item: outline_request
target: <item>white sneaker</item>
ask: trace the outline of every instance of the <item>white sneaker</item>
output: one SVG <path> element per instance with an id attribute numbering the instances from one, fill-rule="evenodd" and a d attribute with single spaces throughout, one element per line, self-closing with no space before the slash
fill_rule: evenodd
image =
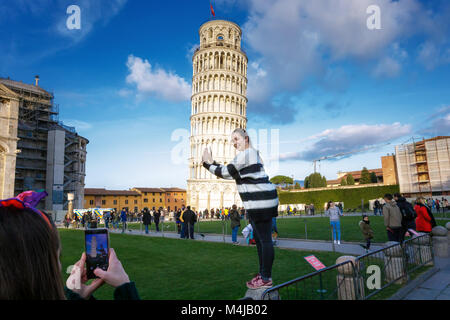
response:
<path id="1" fill-rule="evenodd" d="M 337 242 L 338 246 L 339 245 L 341 244 L 339 239 Z"/>
<path id="2" fill-rule="evenodd" d="M 334 240 L 334 244 L 337 244 L 337 242 L 338 241 Z"/>

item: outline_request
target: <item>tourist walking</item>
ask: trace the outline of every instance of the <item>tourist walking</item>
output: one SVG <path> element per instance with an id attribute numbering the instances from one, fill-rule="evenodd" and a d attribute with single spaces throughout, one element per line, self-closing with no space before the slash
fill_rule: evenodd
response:
<path id="1" fill-rule="evenodd" d="M 331 201 L 327 202 L 326 213 L 330 218 L 330 224 L 332 229 L 333 239 L 334 244 L 336 244 L 340 245 L 341 236 L 340 225 L 340 216 L 342 216 L 342 214 L 339 208 L 335 206 L 335 203 Z"/>
<path id="2" fill-rule="evenodd" d="M 374 234 L 373 230 L 370 226 L 370 223 L 369 218 L 367 215 L 363 215 L 362 218 L 363 219 L 359 222 L 359 226 L 362 233 L 366 241 L 366 245 L 361 245 L 366 251 L 366 253 L 368 253 L 370 249 L 372 238 L 373 240 Z"/>
<path id="3" fill-rule="evenodd" d="M 154 220 L 156 231 L 157 232 L 161 231 L 159 230 L 159 226 L 161 214 L 161 208 L 162 210 L 161 206 L 159 209 L 154 212 Z"/>
<path id="4" fill-rule="evenodd" d="M 190 239 L 188 238 L 194 239 L 194 225 L 197 221 L 197 218 L 195 214 L 188 205 L 187 208 L 183 213 L 180 218 L 184 225 L 185 229 L 184 235 L 186 239 Z"/>
<path id="5" fill-rule="evenodd" d="M 230 225 L 232 232 L 232 243 L 236 245 L 240 244 L 237 240 L 237 236 L 240 226 L 241 217 L 239 211 L 238 213 L 237 206 L 233 203 L 232 208 L 229 212 L 230 221 Z"/>
<path id="6" fill-rule="evenodd" d="M 151 216 L 148 208 L 146 206 L 143 211 L 142 222 L 144 225 L 145 229 L 145 233 L 148 234 L 149 232 L 149 225 L 151 225 Z"/>
<path id="7" fill-rule="evenodd" d="M 111 217 L 111 213 L 108 211 L 106 211 L 103 215 L 104 222 L 105 224 L 105 228 L 108 229 L 109 229 L 109 224 Z"/>
<path id="8" fill-rule="evenodd" d="M 414 208 L 416 212 L 417 216 L 416 220 L 415 221 L 416 227 L 416 231 L 419 232 L 429 233 L 431 232 L 433 227 L 432 220 L 431 209 L 426 205 L 425 204 L 425 199 L 421 197 L 420 197 L 416 199 L 416 204 Z"/>
<path id="9" fill-rule="evenodd" d="M 380 207 L 381 205 L 378 199 L 376 199 L 374 203 L 374 208 L 373 206 L 374 212 L 375 217 L 379 211 L 380 213 Z"/>
<path id="10" fill-rule="evenodd" d="M 394 241 L 399 242 L 403 241 L 402 228 L 402 215 L 398 206 L 393 198 L 392 194 L 385 194 L 384 198 L 385 204 L 383 207 L 384 224 L 386 228 L 389 241 Z"/>
<path id="11" fill-rule="evenodd" d="M 184 206 L 182 209 L 178 209 L 176 213 L 175 214 L 175 218 L 177 229 L 177 233 L 181 235 L 181 222 L 180 218 L 182 213 L 183 210 L 184 212 Z"/>
<path id="12" fill-rule="evenodd" d="M 206 148 L 203 153 L 202 163 L 205 168 L 220 178 L 231 180 L 234 179 L 244 207 L 248 211 L 253 229 L 256 242 L 259 260 L 259 273 L 251 280 L 247 282 L 247 287 L 251 289 L 268 288 L 272 286 L 272 267 L 274 259 L 274 251 L 271 234 L 272 224 L 272 217 L 278 216 L 278 197 L 276 189 L 269 179 L 264 170 L 263 162 L 258 151 L 251 146 L 250 137 L 244 129 L 238 128 L 233 131 L 231 138 L 234 147 L 238 150 L 238 154 L 230 163 L 225 166 L 217 163 L 213 161 L 211 152 Z"/>
<path id="13" fill-rule="evenodd" d="M 122 223 L 122 233 L 124 233 L 127 227 L 127 213 L 124 208 L 121 212 L 120 217 L 120 219 Z"/>
<path id="14" fill-rule="evenodd" d="M 70 215 L 71 214 L 67 213 L 64 218 L 64 225 L 66 229 L 69 228 L 70 222 L 71 222 Z"/>
<path id="15" fill-rule="evenodd" d="M 416 230 L 416 227 L 415 220 L 417 216 L 416 212 L 411 204 L 399 193 L 395 193 L 394 195 L 394 199 L 396 203 L 399 208 L 402 215 L 402 223 L 401 221 L 402 227 L 401 240 L 403 241 L 404 237 L 406 233 L 409 229 Z"/>

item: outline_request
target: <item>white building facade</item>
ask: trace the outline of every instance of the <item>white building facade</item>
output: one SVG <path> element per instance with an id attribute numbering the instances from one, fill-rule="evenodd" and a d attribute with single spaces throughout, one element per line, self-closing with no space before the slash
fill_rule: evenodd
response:
<path id="1" fill-rule="evenodd" d="M 202 167 L 201 163 L 204 147 L 211 147 L 214 161 L 227 165 L 235 157 L 236 151 L 231 142 L 231 132 L 237 128 L 247 128 L 246 107 L 248 101 L 246 97 L 247 85 L 247 74 L 248 58 L 241 48 L 242 31 L 237 24 L 223 20 L 213 20 L 203 24 L 199 29 L 200 46 L 193 55 L 193 72 L 190 123 L 191 121 L 189 176 L 187 183 L 187 204 L 196 210 L 229 208 L 234 204 L 242 206 L 241 200 L 236 188 L 234 180 L 225 180 L 217 178 Z"/>

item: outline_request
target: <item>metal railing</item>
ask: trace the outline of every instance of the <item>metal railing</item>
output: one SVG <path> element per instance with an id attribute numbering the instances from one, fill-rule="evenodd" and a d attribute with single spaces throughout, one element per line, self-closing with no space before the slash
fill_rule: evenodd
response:
<path id="1" fill-rule="evenodd" d="M 394 284 L 400 285 L 409 282 L 416 272 L 422 267 L 434 265 L 434 257 L 431 236 L 426 234 L 412 238 L 401 243 L 394 243 L 386 247 L 323 269 L 273 287 L 265 291 L 262 296 L 263 300 L 276 300 L 280 299 L 287 300 L 307 300 L 311 299 L 324 300 L 364 300 L 369 299 Z"/>
<path id="2" fill-rule="evenodd" d="M 356 277 L 354 265 L 352 261 L 347 261 L 325 268 L 279 285 L 273 287 L 267 290 L 263 294 L 263 300 L 338 300 L 348 297 L 357 297 L 358 288 L 355 281 L 350 281 Z"/>

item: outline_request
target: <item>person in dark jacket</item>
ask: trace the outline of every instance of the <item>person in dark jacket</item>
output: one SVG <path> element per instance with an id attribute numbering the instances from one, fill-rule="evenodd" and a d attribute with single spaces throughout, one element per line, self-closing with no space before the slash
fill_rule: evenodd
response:
<path id="1" fill-rule="evenodd" d="M 149 225 L 151 225 L 151 217 L 148 207 L 144 208 L 143 213 L 142 221 L 144 225 L 145 229 L 145 233 L 148 234 L 149 232 Z"/>
<path id="2" fill-rule="evenodd" d="M 161 214 L 161 208 L 162 210 L 161 206 L 159 209 L 154 212 L 154 221 L 156 229 L 156 233 L 157 232 L 161 231 L 159 230 L 159 226 Z"/>
<path id="3" fill-rule="evenodd" d="M 362 233 L 366 241 L 366 245 L 361 245 L 366 251 L 366 253 L 369 252 L 371 244 L 371 240 L 373 239 L 374 233 L 371 227 L 370 228 L 370 223 L 369 219 L 367 215 L 363 215 L 362 218 L 363 219 L 359 222 L 359 226 Z"/>
<path id="4" fill-rule="evenodd" d="M 240 226 L 241 216 L 237 209 L 237 207 L 234 203 L 229 213 L 230 221 L 231 219 L 230 225 L 232 232 L 232 243 L 236 245 L 239 245 L 239 242 L 237 240 L 237 236 Z"/>
<path id="5" fill-rule="evenodd" d="M 394 199 L 402 214 L 402 234 L 401 232 L 402 237 L 401 239 L 403 242 L 405 234 L 408 230 L 409 229 L 416 230 L 416 226 L 415 222 L 416 214 L 414 209 L 410 203 L 399 193 L 395 193 L 394 195 Z"/>
<path id="6" fill-rule="evenodd" d="M 374 210 L 374 215 L 376 216 L 377 214 L 380 210 L 381 205 L 378 199 L 376 199 L 373 206 Z"/>
<path id="7" fill-rule="evenodd" d="M 188 239 L 189 237 L 194 240 L 194 225 L 197 221 L 197 218 L 195 214 L 190 208 L 190 206 L 187 206 L 187 208 L 183 213 L 180 219 L 185 225 L 185 238 Z"/>
<path id="8" fill-rule="evenodd" d="M 122 233 L 124 233 L 127 227 L 127 213 L 125 209 L 124 208 L 121 212 L 120 217 L 120 219 L 122 223 Z"/>

